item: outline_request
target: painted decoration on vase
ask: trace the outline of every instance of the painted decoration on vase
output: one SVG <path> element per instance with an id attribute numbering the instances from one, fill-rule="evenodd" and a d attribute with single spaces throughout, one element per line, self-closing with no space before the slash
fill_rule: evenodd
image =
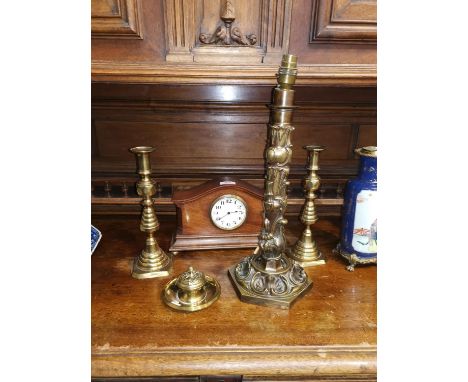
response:
<path id="1" fill-rule="evenodd" d="M 378 252 L 377 251 L 377 191 L 367 190 L 361 190 L 356 197 L 356 206 L 353 231 L 352 246 L 358 252 L 369 254 Z"/>
<path id="2" fill-rule="evenodd" d="M 92 224 L 91 227 L 91 253 L 92 255 L 102 237 L 102 235 L 100 231 L 95 227 Z"/>

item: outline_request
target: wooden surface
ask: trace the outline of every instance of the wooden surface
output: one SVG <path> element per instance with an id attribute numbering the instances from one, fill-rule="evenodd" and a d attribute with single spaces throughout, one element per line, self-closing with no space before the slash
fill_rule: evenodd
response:
<path id="1" fill-rule="evenodd" d="M 135 174 L 135 163 L 128 149 L 141 144 L 150 145 L 157 149 L 152 155 L 153 173 L 175 176 L 185 176 L 223 174 L 264 176 L 264 154 L 272 86 L 215 86 L 135 85 L 95 84 L 92 88 L 92 159 L 93 173 Z M 297 86 L 293 122 L 295 129 L 291 136 L 293 151 L 290 175 L 305 174 L 306 151 L 302 149 L 303 145 L 315 143 L 327 147 L 321 157 L 321 175 L 356 175 L 357 159 L 354 155 L 354 148 L 376 143 L 376 88 L 353 88 L 349 89 L 313 88 Z"/>
<path id="2" fill-rule="evenodd" d="M 180 209 L 179 217 L 180 219 L 180 233 L 188 235 L 209 235 L 224 234 L 228 235 L 232 234 L 241 233 L 245 234 L 252 233 L 258 233 L 261 226 L 261 214 L 263 207 L 263 195 L 261 189 L 256 189 L 247 183 L 239 182 L 233 185 L 219 185 L 220 181 L 224 179 L 234 180 L 236 178 L 218 178 L 218 179 L 208 182 L 195 188 L 174 193 L 173 200 Z M 234 194 L 241 197 L 245 202 L 247 209 L 245 222 L 235 230 L 231 232 L 217 228 L 212 224 L 210 216 L 213 203 L 218 197 L 228 194 Z"/>
<path id="3" fill-rule="evenodd" d="M 92 9 L 95 15 L 93 24 L 92 55 L 92 78 L 95 82 L 196 84 L 200 83 L 221 84 L 273 84 L 282 53 L 288 52 L 298 56 L 299 69 L 298 80 L 305 84 L 376 86 L 376 57 L 375 22 L 371 20 L 375 2 L 317 0 L 322 9 L 333 16 L 330 24 L 322 17 L 314 17 L 314 5 L 318 2 L 309 0 L 245 0 L 231 1 L 236 10 L 235 27 L 239 27 L 244 34 L 257 34 L 257 42 L 252 46 L 244 47 L 226 46 L 201 46 L 199 38 L 200 32 L 213 33 L 219 22 L 219 9 L 221 2 L 217 0 L 144 1 L 128 0 L 112 1 L 92 0 Z M 318 37 L 310 31 L 318 31 Z"/>
<path id="4" fill-rule="evenodd" d="M 315 284 L 312 289 L 289 310 L 261 307 L 240 302 L 227 276 L 228 267 L 238 262 L 242 257 L 250 254 L 252 250 L 231 250 L 182 253 L 175 258 L 173 277 L 185 271 L 190 264 L 219 280 L 222 290 L 220 299 L 208 309 L 194 313 L 183 313 L 172 310 L 164 305 L 161 299 L 162 287 L 172 278 L 140 280 L 133 279 L 130 274 L 131 259 L 140 252 L 144 243 L 144 234 L 138 231 L 139 220 L 135 217 L 94 217 L 92 223 L 102 231 L 103 237 L 92 257 L 92 377 L 112 377 L 218 375 L 243 375 L 245 380 L 258 378 L 268 380 L 295 376 L 301 379 L 344 376 L 361 380 L 374 379 L 376 374 L 376 266 L 362 267 L 351 273 L 345 270 L 345 262 L 330 252 L 338 240 L 339 219 L 320 220 L 314 227 L 319 246 L 329 259 L 327 265 L 305 269 Z M 156 233 L 161 247 L 166 250 L 175 227 L 175 219 L 169 216 L 161 216 L 161 230 Z M 293 241 L 299 234 L 302 225 L 294 220 L 287 227 L 287 237 Z"/>
<path id="5" fill-rule="evenodd" d="M 377 40 L 377 0 L 314 0 L 309 44 L 310 43 L 337 42 L 343 43 L 364 44 L 376 44 Z"/>
<path id="6" fill-rule="evenodd" d="M 164 6 L 165 32 L 167 47 L 166 61 L 170 62 L 187 63 L 194 62 L 206 64 L 244 65 L 249 64 L 270 63 L 278 64 L 282 54 L 288 51 L 290 25 L 293 0 L 230 0 L 227 7 L 227 1 L 212 0 L 179 2 L 170 0 L 164 0 Z M 227 38 L 226 24 L 221 20 L 221 15 L 233 17 L 231 38 Z"/>
<path id="7" fill-rule="evenodd" d="M 126 214 L 141 215 L 141 198 L 137 196 L 135 185 L 137 180 L 136 175 L 128 178 L 96 180 L 92 179 L 91 188 L 92 215 L 114 214 L 121 215 Z M 315 202 L 319 216 L 340 216 L 343 199 L 343 185 L 341 180 L 333 180 L 329 182 L 322 179 L 322 183 L 318 193 L 318 197 Z M 178 190 L 192 188 L 208 181 L 203 179 L 193 179 L 182 182 L 173 179 L 164 179 L 158 178 L 158 186 L 160 181 L 172 183 L 172 187 L 164 183 L 161 188 L 157 187 L 157 192 L 153 199 L 158 215 L 176 214 L 176 208 L 172 199 L 172 194 Z M 304 203 L 304 192 L 301 182 L 292 180 L 288 190 L 288 209 L 285 216 L 297 216 Z M 263 190 L 264 179 L 249 179 L 248 182 Z"/>
<path id="8" fill-rule="evenodd" d="M 265 168 L 264 154 L 272 86 L 231 85 L 227 86 L 207 85 L 175 85 L 103 84 L 92 84 L 92 181 L 108 181 L 116 186 L 125 182 L 131 189 L 136 179 L 134 158 L 128 150 L 131 146 L 148 145 L 154 146 L 156 150 L 152 155 L 153 176 L 165 187 L 173 188 L 181 184 L 197 185 L 218 175 L 234 175 L 263 188 Z M 308 144 L 320 144 L 326 147 L 320 158 L 320 175 L 324 186 L 341 184 L 357 174 L 358 162 L 353 152 L 354 148 L 377 144 L 376 133 L 376 88 L 345 88 L 295 86 L 295 88 L 295 103 L 298 107 L 294 113 L 293 121 L 295 129 L 291 136 L 293 151 L 289 177 L 292 187 L 298 187 L 306 174 L 306 152 L 301 146 Z"/>
<path id="9" fill-rule="evenodd" d="M 257 238 L 262 222 L 263 198 L 263 191 L 235 177 L 220 177 L 189 189 L 174 191 L 172 201 L 177 207 L 178 228 L 169 250 L 177 252 L 186 250 L 203 249 L 240 248 L 255 248 L 257 244 Z M 246 207 L 246 218 L 242 225 L 233 230 L 226 230 L 215 227 L 211 220 L 211 209 L 215 200 L 223 195 L 237 195 L 244 200 Z M 235 184 L 219 184 L 224 181 L 233 182 Z"/>
<path id="10" fill-rule="evenodd" d="M 139 0 L 91 0 L 91 26 L 92 38 L 127 39 L 142 39 L 141 33 L 140 18 L 139 14 L 140 8 Z"/>

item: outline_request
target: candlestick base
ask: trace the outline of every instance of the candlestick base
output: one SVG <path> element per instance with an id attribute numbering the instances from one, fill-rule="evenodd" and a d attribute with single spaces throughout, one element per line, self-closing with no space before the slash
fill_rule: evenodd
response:
<path id="1" fill-rule="evenodd" d="M 134 258 L 132 272 L 132 277 L 139 279 L 155 278 L 160 277 L 165 277 L 169 276 L 172 270 L 172 257 L 170 254 L 166 254 L 161 250 L 162 253 L 157 253 L 156 255 L 150 256 L 143 250 L 140 256 Z"/>
<path id="2" fill-rule="evenodd" d="M 301 237 L 295 244 L 292 248 L 287 248 L 287 256 L 303 267 L 310 267 L 315 266 L 322 265 L 326 264 L 326 258 L 317 247 L 316 242 L 312 238 L 311 231 L 306 229 L 303 233 Z"/>
<path id="3" fill-rule="evenodd" d="M 308 277 L 303 268 L 283 255 L 278 259 L 279 267 L 274 271 L 265 269 L 263 262 L 265 261 L 260 254 L 255 254 L 246 257 L 237 264 L 228 270 L 228 274 L 241 301 L 259 305 L 277 307 L 284 309 L 289 309 L 296 300 L 300 297 L 312 286 L 312 282 Z"/>

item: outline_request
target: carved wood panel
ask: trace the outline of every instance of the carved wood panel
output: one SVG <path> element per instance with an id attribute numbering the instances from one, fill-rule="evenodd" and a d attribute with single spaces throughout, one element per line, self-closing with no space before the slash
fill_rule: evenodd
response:
<path id="1" fill-rule="evenodd" d="M 311 26 L 309 43 L 334 42 L 346 43 L 375 44 L 377 37 L 377 0 L 315 0 L 312 9 Z"/>
<path id="2" fill-rule="evenodd" d="M 91 7 L 92 14 L 91 23 L 92 38 L 107 38 L 142 39 L 141 28 L 139 14 L 139 0 L 91 0 Z"/>
<path id="3" fill-rule="evenodd" d="M 279 63 L 282 54 L 288 52 L 289 40 L 289 33 L 293 0 L 164 0 L 165 31 L 167 46 L 166 61 L 179 62 L 193 62 L 230 64 Z"/>

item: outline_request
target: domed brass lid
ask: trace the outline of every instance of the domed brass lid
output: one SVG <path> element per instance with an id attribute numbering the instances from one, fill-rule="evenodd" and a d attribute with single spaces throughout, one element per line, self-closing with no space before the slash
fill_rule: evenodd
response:
<path id="1" fill-rule="evenodd" d="M 363 156 L 373 157 L 377 157 L 377 147 L 375 146 L 368 146 L 364 147 L 355 149 L 355 152 L 360 155 Z"/>
<path id="2" fill-rule="evenodd" d="M 182 290 L 187 291 L 193 291 L 201 289 L 205 283 L 205 275 L 201 272 L 193 269 L 193 267 L 189 267 L 187 271 L 183 273 L 178 277 L 176 281 L 176 285 Z"/>
<path id="3" fill-rule="evenodd" d="M 176 278 L 169 282 L 165 287 L 163 291 L 163 301 L 170 307 L 174 309 L 190 312 L 197 311 L 206 308 L 216 301 L 219 297 L 221 290 L 219 283 L 213 278 L 204 274 L 204 273 L 194 269 L 193 267 L 189 267 L 187 271 L 184 272 Z"/>

